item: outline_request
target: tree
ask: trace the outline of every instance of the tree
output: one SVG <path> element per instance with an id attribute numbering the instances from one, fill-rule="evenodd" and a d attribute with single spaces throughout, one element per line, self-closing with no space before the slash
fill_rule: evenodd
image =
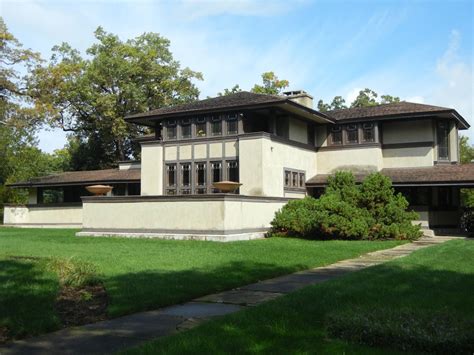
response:
<path id="1" fill-rule="evenodd" d="M 218 96 L 226 96 L 228 95 L 237 93 L 242 91 L 242 90 L 238 84 L 236 84 L 230 89 L 224 89 L 224 91 L 218 93 Z"/>
<path id="2" fill-rule="evenodd" d="M 64 43 L 53 48 L 53 54 L 48 64 L 37 68 L 30 83 L 30 93 L 35 99 L 35 104 L 50 125 L 73 133 L 77 140 L 81 150 L 90 152 L 94 160 L 79 168 L 104 168 L 112 166 L 117 162 L 139 154 L 138 147 L 134 146 L 132 139 L 145 132 L 144 128 L 125 122 L 124 118 L 128 115 L 162 107 L 197 100 L 199 91 L 192 81 L 202 79 L 202 75 L 187 68 L 181 68 L 169 49 L 170 41 L 155 33 L 145 33 L 133 39 L 122 41 L 116 35 L 108 33 L 100 27 L 95 31 L 96 42 L 86 50 L 88 57 L 82 57 L 79 51 Z"/>
<path id="3" fill-rule="evenodd" d="M 289 81 L 285 80 L 279 80 L 277 76 L 271 70 L 270 72 L 266 72 L 261 75 L 263 83 L 262 85 L 255 84 L 251 91 L 255 93 L 264 94 L 276 95 L 280 94 L 283 90 L 289 86 Z"/>
<path id="4" fill-rule="evenodd" d="M 460 139 L 460 162 L 464 164 L 465 163 L 470 163 L 474 161 L 474 146 L 469 144 L 469 138 L 466 136 L 461 136 Z"/>
<path id="5" fill-rule="evenodd" d="M 377 100 L 377 96 L 378 96 L 376 92 L 370 89 L 366 88 L 366 89 L 359 91 L 359 93 L 355 100 L 351 103 L 351 108 L 357 107 L 361 107 L 374 106 L 378 104 Z"/>
<path id="6" fill-rule="evenodd" d="M 383 104 L 396 103 L 400 102 L 400 98 L 398 97 L 394 97 L 390 95 L 382 95 L 381 98 L 381 102 L 379 103 Z"/>
<path id="7" fill-rule="evenodd" d="M 350 104 L 350 108 L 358 107 L 362 107 L 373 106 L 381 104 L 395 103 L 400 102 L 400 98 L 395 96 L 387 95 L 380 95 L 381 100 L 377 101 L 378 94 L 374 91 L 370 89 L 366 88 L 366 89 L 359 91 L 359 93 L 355 100 Z M 322 100 L 318 100 L 318 111 L 324 112 L 333 110 L 346 109 L 347 107 L 344 99 L 340 96 L 335 96 L 331 103 L 327 104 Z"/>

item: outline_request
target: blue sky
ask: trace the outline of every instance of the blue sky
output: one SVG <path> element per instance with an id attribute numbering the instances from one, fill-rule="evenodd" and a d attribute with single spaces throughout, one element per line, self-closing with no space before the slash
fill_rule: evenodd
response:
<path id="1" fill-rule="evenodd" d="M 125 39 L 134 37 L 144 32 L 157 32 L 170 39 L 172 52 L 182 65 L 203 73 L 205 81 L 196 83 L 201 91 L 201 97 L 215 96 L 217 92 L 238 83 L 244 89 L 249 89 L 260 80 L 261 73 L 272 70 L 280 77 L 290 81 L 290 89 L 305 89 L 317 99 L 330 100 L 338 94 L 351 101 L 360 89 L 368 87 L 382 94 L 396 95 L 405 100 L 456 108 L 472 125 L 474 92 L 473 63 L 474 10 L 472 1 L 278 1 L 191 1 L 57 1 L 1 0 L 0 11 L 10 30 L 24 45 L 42 53 L 44 57 L 49 57 L 53 46 L 64 41 L 83 51 L 92 43 L 94 31 L 99 25 Z M 49 152 L 64 145 L 66 135 L 60 131 L 41 131 L 39 135 L 41 148 Z M 470 129 L 466 134 L 474 141 L 474 130 Z"/>

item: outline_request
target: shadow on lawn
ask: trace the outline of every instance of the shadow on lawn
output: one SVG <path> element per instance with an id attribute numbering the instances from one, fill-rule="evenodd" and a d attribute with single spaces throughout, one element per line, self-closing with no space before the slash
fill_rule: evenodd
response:
<path id="1" fill-rule="evenodd" d="M 267 353 L 385 353 L 391 352 L 368 348 L 364 345 L 411 351 L 443 352 L 447 349 L 468 350 L 474 351 L 474 336 L 472 332 L 474 313 L 474 275 L 452 271 L 434 270 L 423 266 L 405 267 L 392 263 L 370 268 L 310 287 L 255 308 L 251 308 L 204 325 L 182 334 L 157 341 L 155 345 L 147 346 L 145 353 L 246 353 L 250 352 Z M 339 332 L 343 339 L 329 338 L 327 330 L 333 314 L 350 316 L 346 319 L 353 328 Z M 359 343 L 363 345 L 350 344 L 345 341 Z"/>
<path id="2" fill-rule="evenodd" d="M 251 262 L 230 262 L 226 264 L 214 267 L 176 271 L 153 270 L 124 274 L 104 280 L 106 288 L 110 298 L 109 313 L 112 317 L 138 311 L 154 309 L 165 306 L 185 302 L 197 297 L 230 289 L 273 277 L 301 270 L 303 266 L 297 264 L 287 267 L 265 263 Z"/>
<path id="3" fill-rule="evenodd" d="M 55 297 L 58 290 L 58 282 L 56 277 L 52 274 L 44 270 L 44 261 L 34 258 L 18 258 L 10 257 L 5 259 L 0 259 L 0 326 L 6 326 L 9 331 L 8 337 L 21 337 L 27 335 L 32 335 L 55 329 L 59 325 L 54 314 L 53 306 Z"/>

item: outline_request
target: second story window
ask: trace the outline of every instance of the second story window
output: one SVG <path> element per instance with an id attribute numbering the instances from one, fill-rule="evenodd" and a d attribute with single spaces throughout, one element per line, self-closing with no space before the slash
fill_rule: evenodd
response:
<path id="1" fill-rule="evenodd" d="M 355 124 L 350 124 L 346 126 L 347 142 L 352 144 L 357 143 L 358 143 L 358 126 Z"/>
<path id="2" fill-rule="evenodd" d="M 222 121 L 220 116 L 213 116 L 211 119 L 211 132 L 212 136 L 217 136 L 222 135 Z"/>
<path id="3" fill-rule="evenodd" d="M 372 123 L 364 123 L 362 129 L 363 127 L 363 141 L 366 142 L 375 142 L 375 137 L 374 124 Z"/>
<path id="4" fill-rule="evenodd" d="M 192 120 L 190 119 L 185 119 L 181 120 L 181 137 L 184 138 L 191 138 L 192 136 Z"/>
<path id="5" fill-rule="evenodd" d="M 284 172 L 284 188 L 287 190 L 304 190 L 305 188 L 305 173 L 306 172 L 297 170 L 289 169 L 285 169 Z"/>
<path id="6" fill-rule="evenodd" d="M 227 134 L 237 134 L 238 132 L 238 121 L 237 116 L 236 114 L 232 114 L 227 117 Z"/>
<path id="7" fill-rule="evenodd" d="M 206 117 L 198 117 L 196 120 L 196 136 L 199 137 L 206 137 L 207 135 L 207 121 Z"/>
<path id="8" fill-rule="evenodd" d="M 332 127 L 331 128 L 331 144 L 334 145 L 342 145 L 342 127 L 340 126 L 334 126 Z"/>
<path id="9" fill-rule="evenodd" d="M 442 120 L 437 122 L 437 135 L 438 155 L 438 159 L 441 160 L 449 160 L 449 121 Z"/>
<path id="10" fill-rule="evenodd" d="M 167 123 L 166 128 L 167 126 L 167 133 L 166 138 L 169 140 L 173 140 L 177 138 L 177 127 L 176 120 L 169 120 Z"/>

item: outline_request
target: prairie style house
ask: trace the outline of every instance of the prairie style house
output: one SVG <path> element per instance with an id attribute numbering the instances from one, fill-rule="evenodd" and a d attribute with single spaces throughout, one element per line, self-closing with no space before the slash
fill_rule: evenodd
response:
<path id="1" fill-rule="evenodd" d="M 291 198 L 300 198 L 306 195 L 319 196 L 325 187 L 329 175 L 339 170 L 351 170 L 359 180 L 371 172 L 378 171 L 390 177 L 396 189 L 403 193 L 420 216 L 420 222 L 426 228 L 458 227 L 460 208 L 460 189 L 474 187 L 474 164 L 459 164 L 458 130 L 469 129 L 469 124 L 455 109 L 404 102 L 321 113 L 312 108 L 313 98 L 304 91 L 294 91 L 279 95 L 266 95 L 243 92 L 150 111 L 128 117 L 128 122 L 153 128 L 154 135 L 138 138 L 141 145 L 141 160 L 120 163 L 118 168 L 98 171 L 69 172 L 12 184 L 13 188 L 29 188 L 30 203 L 23 206 L 6 206 L 4 224 L 22 226 L 69 226 L 83 229 L 77 235 L 118 235 L 211 240 L 240 240 L 261 237 L 267 230 L 275 212 Z M 106 184 L 114 187 L 110 196 L 87 196 L 85 185 Z M 234 193 L 221 193 L 213 184 L 222 181 L 240 182 L 240 188 Z"/>

